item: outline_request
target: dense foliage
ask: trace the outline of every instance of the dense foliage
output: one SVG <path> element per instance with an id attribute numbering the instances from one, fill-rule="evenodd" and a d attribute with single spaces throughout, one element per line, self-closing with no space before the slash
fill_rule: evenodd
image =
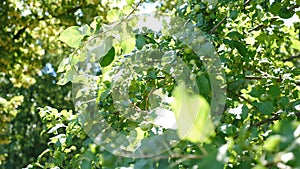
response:
<path id="1" fill-rule="evenodd" d="M 5 56 L 0 59 L 1 69 L 1 83 L 0 112 L 1 128 L 0 147 L 0 166 L 6 168 L 26 167 L 31 168 L 119 168 L 123 167 L 144 168 L 300 168 L 300 60 L 300 26 L 298 22 L 290 23 L 291 19 L 300 16 L 300 0 L 286 1 L 282 0 L 268 1 L 194 0 L 186 1 L 182 0 L 155 2 L 157 15 L 173 17 L 167 25 L 168 29 L 157 31 L 149 28 L 135 29 L 139 20 L 138 13 L 145 11 L 141 6 L 149 7 L 152 2 L 127 0 L 122 6 L 119 1 L 110 3 L 63 1 L 54 3 L 6 1 L 0 5 L 1 19 L 8 24 L 1 26 L 1 55 Z M 177 122 L 177 129 L 164 125 L 174 117 Z M 163 122 L 156 120 L 161 108 L 168 118 L 163 118 Z M 75 107 L 71 106 L 70 94 L 71 90 Z M 56 73 L 61 73 L 58 82 Z M 174 102 L 167 102 L 172 97 Z M 23 13 L 28 9 L 30 14 Z"/>
<path id="2" fill-rule="evenodd" d="M 5 0 L 0 2 L 0 18 L 2 23 L 0 26 L 0 53 L 1 57 L 0 62 L 0 130 L 0 168 L 21 168 L 32 162 L 36 161 L 36 157 L 47 147 L 47 141 L 49 137 L 47 134 L 39 135 L 45 129 L 46 125 L 42 123 L 41 119 L 38 114 L 38 107 L 52 106 L 61 109 L 73 109 L 73 104 L 71 100 L 71 85 L 61 87 L 57 85 L 57 75 L 56 71 L 59 64 L 63 57 L 69 54 L 71 50 L 58 40 L 59 34 L 67 27 L 74 25 L 80 25 L 84 22 L 91 22 L 96 15 L 106 16 L 105 8 L 109 4 L 104 4 L 96 2 L 83 3 L 82 1 L 37 1 L 31 0 L 25 1 L 17 0 Z M 78 11 L 83 12 L 80 16 Z"/>

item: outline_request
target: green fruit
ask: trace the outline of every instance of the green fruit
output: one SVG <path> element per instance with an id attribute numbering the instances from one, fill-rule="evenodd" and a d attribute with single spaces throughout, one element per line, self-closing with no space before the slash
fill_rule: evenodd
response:
<path id="1" fill-rule="evenodd" d="M 107 166 L 111 166 L 115 163 L 116 159 L 116 157 L 112 154 L 108 152 L 103 152 L 101 155 L 101 159 L 100 157 L 102 164 L 102 165 Z"/>
<path id="2" fill-rule="evenodd" d="M 197 40 L 199 44 L 204 44 L 206 42 L 206 38 L 204 36 L 200 36 Z"/>
<path id="3" fill-rule="evenodd" d="M 208 17 L 206 14 L 205 19 L 205 20 L 209 21 L 211 19 L 209 15 Z"/>
<path id="4" fill-rule="evenodd" d="M 141 130 L 146 131 L 148 131 L 148 126 L 147 128 L 146 123 L 141 123 L 140 126 Z"/>
<path id="5" fill-rule="evenodd" d="M 197 4 L 197 6 L 196 4 L 194 8 L 195 12 L 200 12 L 201 8 L 201 6 Z"/>
<path id="6" fill-rule="evenodd" d="M 146 126 L 148 130 L 151 130 L 153 127 L 153 123 L 147 123 Z"/>
<path id="7" fill-rule="evenodd" d="M 194 30 L 194 32 L 200 32 L 200 29 L 197 27 L 195 27 Z"/>
<path id="8" fill-rule="evenodd" d="M 213 5 L 209 5 L 208 8 L 211 12 L 214 8 Z"/>
<path id="9" fill-rule="evenodd" d="M 184 51 L 185 54 L 191 54 L 192 53 L 192 49 L 190 48 L 185 48 Z"/>
<path id="10" fill-rule="evenodd" d="M 213 8 L 213 7 L 214 6 L 210 5 L 206 8 L 206 13 L 210 14 L 211 12 L 212 14 Z"/>
<path id="11" fill-rule="evenodd" d="M 110 135 L 112 136 L 110 137 L 116 137 L 117 136 L 117 132 L 116 131 L 112 131 Z"/>
<path id="12" fill-rule="evenodd" d="M 180 148 L 176 148 L 172 151 L 176 154 L 181 154 L 181 149 Z"/>
<path id="13" fill-rule="evenodd" d="M 190 64 L 195 65 L 196 65 L 196 62 L 193 58 L 191 61 L 190 59 Z"/>
<path id="14" fill-rule="evenodd" d="M 204 72 L 199 71 L 198 73 L 197 71 L 197 76 L 204 76 Z"/>
<path id="15" fill-rule="evenodd" d="M 190 74 L 190 80 L 195 81 L 195 79 L 196 79 L 194 74 Z"/>
<path id="16" fill-rule="evenodd" d="M 259 100 L 263 102 L 266 101 L 271 97 L 267 94 L 262 94 L 259 99 L 261 99 Z"/>

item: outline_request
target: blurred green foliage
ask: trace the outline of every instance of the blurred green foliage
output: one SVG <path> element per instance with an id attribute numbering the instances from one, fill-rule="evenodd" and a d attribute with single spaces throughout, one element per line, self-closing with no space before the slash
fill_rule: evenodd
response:
<path id="1" fill-rule="evenodd" d="M 70 95 L 72 76 L 58 76 L 58 63 L 78 53 L 66 45 L 81 49 L 88 41 L 88 37 L 97 36 L 105 24 L 118 20 L 132 11 L 136 12 L 139 10 L 134 8 L 138 3 L 129 0 L 126 8 L 113 7 L 114 2 L 119 5 L 120 1 L 29 1 L 8 0 L 0 3 L 0 17 L 2 22 L 0 36 L 0 94 L 0 168 L 7 168 L 81 168 L 118 168 L 122 167 L 143 168 L 250 168 L 258 169 L 271 168 L 300 168 L 300 122 L 300 58 L 300 23 L 296 22 L 287 27 L 287 19 L 300 15 L 299 9 L 300 0 L 289 1 L 281 0 L 272 1 L 258 0 L 237 1 L 233 0 L 194 0 L 156 1 L 158 12 L 167 13 L 190 21 L 211 39 L 220 58 L 226 75 L 227 91 L 226 106 L 220 121 L 214 132 L 205 143 L 191 142 L 183 139 L 169 151 L 152 158 L 128 158 L 116 156 L 97 145 L 84 132 L 73 108 Z M 191 49 L 179 42 L 175 42 L 165 34 L 158 36 L 149 29 L 140 34 L 128 31 L 127 37 L 114 44 L 107 43 L 110 48 L 102 50 L 100 55 L 106 59 L 99 64 L 107 70 L 113 66 L 119 68 L 123 65 L 113 63 L 125 61 L 121 54 L 144 52 L 145 47 L 149 46 L 154 49 L 173 50 L 179 51 L 179 56 L 193 71 L 200 92 L 209 102 L 212 96 L 207 75 L 203 69 L 203 64 Z M 174 78 L 165 75 L 165 79 L 160 79 L 159 72 L 149 69 L 146 73 L 131 82 L 129 95 L 141 111 L 157 106 L 157 98 L 149 98 L 153 88 L 162 88 L 163 93 L 171 93 L 174 88 Z M 150 130 L 155 126 L 141 117 L 138 122 L 128 122 L 113 109 L 114 105 L 110 91 L 111 81 L 99 81 L 100 87 L 98 100 L 100 109 L 99 115 L 117 130 L 126 133 L 130 127 L 141 128 L 145 136 L 152 134 Z M 59 37 L 65 29 L 72 26 L 84 27 L 93 30 L 77 38 L 76 44 L 64 36 L 60 38 L 64 43 L 59 41 Z M 62 62 L 59 72 L 72 75 L 71 62 Z M 149 144 L 144 149 L 157 149 L 159 145 Z M 194 38 L 196 44 L 203 44 L 203 39 Z M 61 84 L 68 84 L 64 86 L 56 85 L 59 77 Z"/>

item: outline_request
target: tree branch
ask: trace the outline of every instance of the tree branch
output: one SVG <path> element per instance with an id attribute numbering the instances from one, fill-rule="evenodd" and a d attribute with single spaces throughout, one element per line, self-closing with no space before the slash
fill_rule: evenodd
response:
<path id="1" fill-rule="evenodd" d="M 299 7 L 300 7 L 298 4 L 294 4 L 296 5 L 291 6 L 288 10 L 292 12 L 293 10 Z"/>
<path id="2" fill-rule="evenodd" d="M 224 22 L 226 22 L 224 21 L 228 18 L 227 17 L 226 15 L 222 20 L 209 31 L 209 34 L 211 34 Z"/>
<path id="3" fill-rule="evenodd" d="M 250 3 L 251 1 L 252 0 L 248 0 L 244 3 L 244 7 Z"/>
<path id="4" fill-rule="evenodd" d="M 250 127 L 256 126 L 260 126 L 266 123 L 269 123 L 280 119 L 280 114 L 279 116 L 278 114 L 270 118 L 262 120 L 262 121 L 256 123 L 251 125 Z"/>
<path id="5" fill-rule="evenodd" d="M 290 58 L 284 59 L 283 60 L 284 62 L 288 61 L 292 61 L 293 59 L 300 58 L 300 53 L 299 55 L 288 57 Z"/>
<path id="6" fill-rule="evenodd" d="M 245 101 L 251 105 L 252 105 L 252 102 L 244 97 L 245 96 L 240 95 L 239 97 L 243 99 Z"/>
<path id="7" fill-rule="evenodd" d="M 267 123 L 273 122 L 280 119 L 280 114 L 277 114 L 273 116 L 273 117 L 265 119 L 259 122 L 255 123 L 250 126 L 250 128 L 256 126 L 260 126 Z M 294 114 L 298 117 L 300 116 L 300 112 Z"/>
<path id="8" fill-rule="evenodd" d="M 221 24 L 225 22 L 225 20 L 229 17 L 225 16 L 222 20 L 209 31 L 209 34 L 212 34 Z M 249 4 L 251 1 L 252 0 L 247 0 L 243 5 L 245 6 Z"/>

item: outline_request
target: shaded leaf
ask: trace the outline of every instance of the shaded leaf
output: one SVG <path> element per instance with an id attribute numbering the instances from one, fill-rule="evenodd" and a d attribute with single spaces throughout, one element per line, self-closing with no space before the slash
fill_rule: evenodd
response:
<path id="1" fill-rule="evenodd" d="M 276 2 L 272 3 L 272 5 L 270 6 L 270 10 L 272 14 L 277 15 L 278 15 L 278 11 L 279 12 L 281 8 L 281 4 L 277 2 Z"/>
<path id="2" fill-rule="evenodd" d="M 261 103 L 261 105 L 259 107 L 260 112 L 261 112 L 266 115 L 271 115 L 274 110 L 274 106 L 273 103 L 272 103 L 268 101 Z"/>
<path id="3" fill-rule="evenodd" d="M 234 44 L 239 53 L 243 56 L 247 57 L 248 56 L 248 52 L 246 47 L 241 43 L 237 41 L 234 41 Z"/>
<path id="4" fill-rule="evenodd" d="M 238 11 L 237 10 L 233 10 L 231 11 L 230 12 L 230 18 L 234 20 L 238 17 Z"/>
<path id="5" fill-rule="evenodd" d="M 285 7 L 283 7 L 279 10 L 278 15 L 282 18 L 287 19 L 292 17 L 294 13 L 292 13 L 294 12 L 289 10 Z"/>
<path id="6" fill-rule="evenodd" d="M 103 58 L 100 63 L 101 66 L 104 67 L 105 67 L 111 64 L 114 59 L 115 53 L 115 49 L 113 46 L 109 51 Z"/>
<path id="7" fill-rule="evenodd" d="M 80 163 L 80 168 L 83 169 L 91 169 L 92 167 L 91 166 L 91 162 L 86 160 L 82 160 L 81 165 Z"/>
<path id="8" fill-rule="evenodd" d="M 137 35 L 136 40 L 136 45 L 137 49 L 140 49 L 138 50 L 142 49 L 142 48 L 146 43 L 145 37 L 142 35 Z"/>

